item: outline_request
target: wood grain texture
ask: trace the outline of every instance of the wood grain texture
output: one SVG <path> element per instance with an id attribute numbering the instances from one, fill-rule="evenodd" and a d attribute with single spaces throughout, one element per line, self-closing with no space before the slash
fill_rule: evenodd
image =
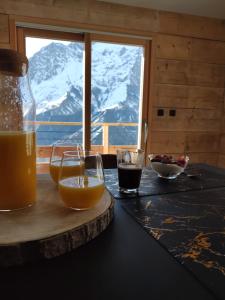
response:
<path id="1" fill-rule="evenodd" d="M 205 162 L 210 164 L 217 165 L 220 140 L 221 120 L 223 115 L 224 75 L 224 42 L 206 40 L 182 36 L 177 36 L 165 35 L 159 34 L 157 38 L 154 75 L 155 79 L 153 90 L 152 130 L 151 134 L 152 139 L 148 148 L 148 152 L 152 150 L 161 153 L 167 152 L 174 153 L 188 153 L 193 162 Z M 164 108 L 164 117 L 158 117 L 157 113 L 158 108 Z M 169 111 L 171 108 L 176 109 L 176 117 L 169 117 Z M 178 33 L 181 20 L 176 17 L 177 25 L 177 33 Z M 177 16 L 169 14 L 169 18 Z"/>
<path id="2" fill-rule="evenodd" d="M 177 59 L 181 59 L 186 60 L 190 59 L 191 47 L 192 39 L 190 38 L 181 37 L 175 36 L 158 34 L 156 38 L 156 57 L 158 58 Z"/>
<path id="3" fill-rule="evenodd" d="M 173 131 L 167 132 L 162 132 L 152 131 L 151 136 L 152 136 L 151 141 L 150 149 L 151 153 L 165 153 L 163 152 L 172 153 L 184 153 L 185 145 L 185 134 L 177 132 L 171 132 Z"/>
<path id="4" fill-rule="evenodd" d="M 154 108 L 153 111 L 154 115 L 152 121 L 152 128 L 157 134 L 151 134 L 152 140 L 153 145 L 155 141 L 152 139 L 156 139 L 158 134 L 159 136 L 161 132 L 166 140 L 162 141 L 161 148 L 163 149 L 165 144 L 166 146 L 167 138 L 170 137 L 171 139 L 171 144 L 175 144 L 180 143 L 180 150 L 184 151 L 183 146 L 184 137 L 190 132 L 189 136 L 197 136 L 196 143 L 197 145 L 198 143 L 201 150 L 203 145 L 206 149 L 201 151 L 210 151 L 212 145 L 217 144 L 217 150 L 213 150 L 213 152 L 217 152 L 219 147 L 218 142 L 220 129 L 221 125 L 220 118 L 221 114 L 221 110 L 193 109 L 176 109 L 176 117 L 169 116 L 170 108 L 164 109 L 164 116 L 157 116 L 157 110 L 159 109 Z M 204 144 L 201 139 L 206 136 L 210 136 L 208 145 Z M 177 134 L 171 136 L 166 134 L 173 132 Z M 195 151 L 192 148 L 188 151 Z M 210 134 L 210 132 L 214 132 Z"/>
<path id="5" fill-rule="evenodd" d="M 210 153 L 205 152 L 201 153 L 192 153 L 189 155 L 190 159 L 190 163 L 205 163 L 213 166 L 217 166 L 218 162 L 218 160 L 217 155 Z"/>
<path id="6" fill-rule="evenodd" d="M 185 138 L 185 151 L 193 153 L 202 152 L 202 153 L 206 152 L 210 153 L 214 153 L 214 155 L 211 155 L 217 157 L 216 153 L 217 154 L 220 142 L 220 137 L 219 133 L 215 134 L 216 133 L 210 133 L 206 132 L 208 133 L 186 133 Z"/>
<path id="7" fill-rule="evenodd" d="M 225 63 L 225 42 L 219 41 L 205 40 L 201 39 L 193 38 L 191 44 L 190 59 L 194 61 L 204 62 L 209 63 L 221 64 L 224 65 Z"/>
<path id="8" fill-rule="evenodd" d="M 0 43 L 0 48 L 6 49 L 10 49 L 11 47 L 9 43 Z"/>
<path id="9" fill-rule="evenodd" d="M 69 26 L 73 28 L 80 24 L 85 24 L 90 26 L 94 26 L 97 30 L 99 26 L 104 27 L 104 31 L 113 31 L 118 30 L 119 32 L 146 31 L 146 34 L 158 30 L 157 11 L 148 10 L 141 8 L 137 9 L 133 7 L 115 4 L 86 0 L 81 0 L 75 1 L 71 0 L 65 1 L 58 0 L 54 1 L 46 1 L 48 2 L 34 0 L 30 1 L 18 0 L 17 1 L 9 0 L 0 3 L 0 12 L 4 11 L 8 14 L 13 15 L 50 19 L 57 21 L 70 22 Z"/>
<path id="10" fill-rule="evenodd" d="M 225 132 L 225 117 L 224 110 L 222 110 L 223 114 L 221 121 L 221 137 Z"/>
<path id="11" fill-rule="evenodd" d="M 9 26 L 8 21 L 9 23 L 9 19 L 8 15 L 4 14 L 1 14 L 0 12 L 0 43 L 7 44 L 9 44 Z"/>
<path id="12" fill-rule="evenodd" d="M 183 36 L 192 37 L 202 38 L 216 40 L 225 40 L 224 36 L 225 26 L 224 21 L 219 19 L 215 19 L 206 17 L 195 16 L 191 15 L 160 11 L 159 14 L 159 30 L 161 33 L 165 33 Z"/>
<path id="13" fill-rule="evenodd" d="M 164 153 L 165 151 L 168 153 L 175 153 L 180 154 L 189 152 L 190 156 L 195 153 L 202 153 L 206 152 L 215 154 L 212 156 L 217 156 L 218 149 L 220 141 L 220 134 L 209 133 L 189 132 L 191 133 L 185 132 L 178 132 L 168 131 L 166 132 L 152 132 L 152 136 L 151 147 L 153 153 Z"/>
<path id="14" fill-rule="evenodd" d="M 22 210 L 0 214 L 0 266 L 18 265 L 41 258 L 51 258 L 63 254 L 76 248 L 86 243 L 97 236 L 106 228 L 113 218 L 113 201 L 107 191 L 99 203 L 92 209 L 85 211 L 74 211 L 65 207 L 61 201 L 55 185 L 51 181 L 49 177 L 44 175 L 39 175 L 37 203 L 32 207 Z"/>
<path id="15" fill-rule="evenodd" d="M 219 150 L 220 148 L 219 155 L 225 155 L 225 136 L 224 132 L 221 136 L 220 141 L 220 147 Z"/>
<path id="16" fill-rule="evenodd" d="M 89 8 L 89 16 L 92 23 L 98 24 L 123 28 L 132 28 L 136 30 L 155 32 L 158 30 L 157 11 L 151 10 L 149 9 L 139 8 L 117 4 L 107 3 L 96 1 L 91 2 Z"/>
<path id="17" fill-rule="evenodd" d="M 114 32 L 115 28 L 120 31 L 129 32 L 143 32 L 147 35 L 158 32 L 190 37 L 205 38 L 215 40 L 225 40 L 225 26 L 223 20 L 203 17 L 198 17 L 184 14 L 172 13 L 148 9 L 117 4 L 107 3 L 90 0 L 69 0 L 65 1 L 59 0 L 54 1 L 50 0 L 45 1 L 43 0 L 38 1 L 34 0 L 29 1 L 23 0 L 7 0 L 0 2 L 0 12 L 13 15 L 34 17 L 58 20 L 69 22 L 80 23 L 98 26 L 104 26 Z"/>
<path id="18" fill-rule="evenodd" d="M 154 91 L 154 101 L 153 105 L 156 107 L 163 107 L 168 108 L 166 107 L 185 108 L 193 108 L 212 109 L 221 110 L 223 103 L 223 97 L 224 89 L 222 88 L 205 87 L 195 86 L 178 85 L 164 84 L 156 84 Z"/>
<path id="19" fill-rule="evenodd" d="M 218 157 L 218 161 L 217 166 L 222 167 L 220 168 L 225 168 L 225 155 L 220 153 Z"/>
<path id="20" fill-rule="evenodd" d="M 172 118 L 172 116 L 168 122 L 167 118 L 162 119 L 158 118 L 152 121 L 152 123 L 151 127 L 153 131 L 171 131 L 180 132 L 187 131 L 194 132 L 192 131 L 199 132 L 214 132 L 218 133 L 220 130 L 220 120 L 199 120 L 197 119 L 193 120 L 192 118 L 180 119 Z"/>
<path id="21" fill-rule="evenodd" d="M 157 59 L 155 70 L 155 79 L 156 83 L 175 84 L 190 85 L 194 85 L 210 87 L 215 87 L 222 88 L 224 87 L 225 71 L 225 67 L 222 65 L 204 63 L 188 61 L 183 61 L 163 59 Z"/>
<path id="22" fill-rule="evenodd" d="M 189 38 L 181 36 L 167 35 L 158 34 L 156 38 L 157 40 L 156 53 L 156 57 L 158 58 L 189 60 L 199 62 L 211 63 L 220 64 L 225 64 L 225 42 L 219 41 L 208 40 L 197 38 Z"/>

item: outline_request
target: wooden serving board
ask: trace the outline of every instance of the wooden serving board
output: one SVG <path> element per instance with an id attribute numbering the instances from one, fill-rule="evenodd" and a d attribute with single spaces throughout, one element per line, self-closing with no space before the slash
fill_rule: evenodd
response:
<path id="1" fill-rule="evenodd" d="M 0 212 L 0 266 L 20 265 L 26 262 L 36 260 L 42 258 L 51 258 L 68 252 L 86 243 L 101 233 L 109 224 L 113 217 L 113 212 L 114 200 L 106 190 L 101 200 L 94 208 L 84 211 L 76 211 L 66 208 L 61 200 L 56 187 L 48 175 L 39 175 L 37 185 L 37 202 L 31 207 L 11 212 Z"/>

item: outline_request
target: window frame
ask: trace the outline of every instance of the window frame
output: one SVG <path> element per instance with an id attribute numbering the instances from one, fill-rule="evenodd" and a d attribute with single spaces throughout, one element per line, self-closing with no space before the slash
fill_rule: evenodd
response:
<path id="1" fill-rule="evenodd" d="M 150 75 L 150 68 L 151 46 L 151 41 L 146 39 L 140 38 L 136 38 L 119 35 L 109 35 L 96 33 L 92 33 L 90 37 L 90 42 L 106 42 L 118 44 L 122 44 L 134 46 L 142 46 L 144 49 L 144 62 L 142 67 L 144 69 L 142 81 L 142 98 L 140 102 L 139 114 L 138 137 L 137 147 L 146 151 L 147 146 L 148 122 L 149 100 L 148 102 L 149 97 Z"/>
<path id="2" fill-rule="evenodd" d="M 146 126 L 148 123 L 148 119 L 150 87 L 150 68 L 151 46 L 151 41 L 143 38 L 136 38 L 113 34 L 106 34 L 83 32 L 85 33 L 78 33 L 62 31 L 24 27 L 18 25 L 16 28 L 16 45 L 17 51 L 25 55 L 26 54 L 25 41 L 26 37 L 47 38 L 68 41 L 77 41 L 84 42 L 85 53 L 84 60 L 84 96 L 83 100 L 84 105 L 83 114 L 83 145 L 86 150 L 90 150 L 91 146 L 91 53 L 91 46 L 92 42 L 105 42 L 128 45 L 141 46 L 144 48 L 144 58 L 143 67 L 144 69 L 142 81 L 142 98 L 140 102 L 141 107 L 140 108 L 138 131 L 138 140 L 137 147 L 146 150 L 147 148 L 147 135 Z"/>

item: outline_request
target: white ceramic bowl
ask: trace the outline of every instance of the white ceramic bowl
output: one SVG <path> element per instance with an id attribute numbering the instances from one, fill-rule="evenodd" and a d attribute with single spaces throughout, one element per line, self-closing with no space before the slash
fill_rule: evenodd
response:
<path id="1" fill-rule="evenodd" d="M 163 155 L 158 155 L 150 154 L 152 155 L 148 155 L 151 167 L 158 175 L 159 177 L 167 179 L 174 179 L 184 171 L 188 163 L 189 159 L 189 157 L 184 155 L 177 158 L 171 157 L 173 156 Z"/>

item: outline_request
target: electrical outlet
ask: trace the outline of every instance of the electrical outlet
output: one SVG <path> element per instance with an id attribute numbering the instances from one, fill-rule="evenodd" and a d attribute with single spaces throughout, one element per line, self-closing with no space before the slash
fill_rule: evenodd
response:
<path id="1" fill-rule="evenodd" d="M 170 109 L 169 112 L 169 116 L 175 117 L 176 115 L 176 110 L 174 109 Z"/>
<path id="2" fill-rule="evenodd" d="M 158 109 L 157 112 L 157 116 L 164 116 L 164 109 Z"/>

